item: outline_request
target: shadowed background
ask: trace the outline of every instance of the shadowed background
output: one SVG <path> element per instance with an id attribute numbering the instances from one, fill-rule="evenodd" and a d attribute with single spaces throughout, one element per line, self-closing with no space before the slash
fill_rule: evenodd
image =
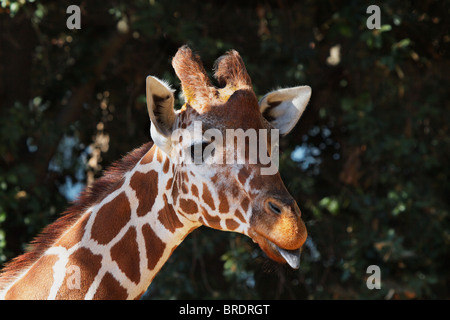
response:
<path id="1" fill-rule="evenodd" d="M 177 1 L 58 1 L 0 0 L 0 264 L 22 253 L 27 243 L 46 225 L 55 220 L 84 187 L 98 177 L 105 167 L 150 139 L 149 122 L 145 100 L 145 77 L 152 75 L 168 80 L 179 91 L 180 84 L 170 64 L 171 59 L 181 45 L 188 44 L 200 55 L 209 73 L 216 59 L 230 49 L 239 51 L 245 62 L 258 98 L 274 88 L 309 84 L 313 91 L 310 103 L 296 128 L 281 141 L 280 170 L 285 184 L 298 203 L 311 239 L 303 251 L 300 271 L 271 263 L 253 242 L 244 236 L 203 228 L 194 231 L 174 253 L 152 284 L 146 298 L 245 299 L 430 299 L 450 297 L 450 223 L 449 214 L 450 174 L 450 90 L 450 10 L 445 1 L 385 1 L 376 3 L 361 1 Z M 68 30 L 66 8 L 74 3 L 81 8 L 81 30 Z M 366 9 L 372 3 L 381 8 L 381 30 L 368 30 Z M 366 285 L 368 265 L 378 265 L 381 269 L 381 290 L 369 290 Z"/>

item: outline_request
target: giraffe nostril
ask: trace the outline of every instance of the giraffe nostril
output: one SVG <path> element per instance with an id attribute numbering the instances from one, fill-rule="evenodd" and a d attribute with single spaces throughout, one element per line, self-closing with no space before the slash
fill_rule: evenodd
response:
<path id="1" fill-rule="evenodd" d="M 281 214 L 282 210 L 277 205 L 271 201 L 268 201 L 268 206 L 272 212 L 276 213 L 277 214 Z"/>

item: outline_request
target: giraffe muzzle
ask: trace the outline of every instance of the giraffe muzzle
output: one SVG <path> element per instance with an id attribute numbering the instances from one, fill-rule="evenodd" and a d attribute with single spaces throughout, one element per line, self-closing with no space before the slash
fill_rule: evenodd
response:
<path id="1" fill-rule="evenodd" d="M 250 235 L 252 238 L 271 259 L 280 263 L 286 263 L 294 269 L 298 269 L 300 265 L 300 259 L 301 249 L 307 237 L 307 233 L 305 225 L 301 218 L 301 213 L 296 203 L 292 198 L 284 196 L 271 196 L 262 200 L 262 210 L 256 210 L 251 219 L 251 230 Z"/>
<path id="2" fill-rule="evenodd" d="M 284 249 L 277 245 L 273 242 L 264 237 L 258 236 L 252 240 L 260 245 L 261 249 L 266 253 L 269 258 L 280 263 L 287 263 L 291 268 L 295 269 L 299 269 L 301 258 L 300 260 L 301 255 L 302 247 L 292 250 Z"/>

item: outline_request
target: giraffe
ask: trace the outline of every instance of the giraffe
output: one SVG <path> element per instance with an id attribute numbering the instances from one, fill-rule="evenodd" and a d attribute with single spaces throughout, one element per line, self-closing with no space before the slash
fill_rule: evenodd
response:
<path id="1" fill-rule="evenodd" d="M 216 61 L 214 74 L 220 87 L 212 86 L 198 55 L 183 45 L 172 59 L 172 65 L 181 83 L 185 103 L 178 111 L 174 110 L 174 91 L 169 84 L 153 76 L 148 76 L 146 82 L 147 103 L 150 120 L 152 141 L 134 150 L 106 170 L 104 175 L 87 188 L 63 215 L 47 227 L 30 245 L 27 252 L 7 264 L 0 277 L 0 299 L 138 299 L 146 290 L 158 272 L 184 238 L 195 229 L 203 225 L 220 230 L 241 233 L 250 237 L 272 260 L 298 268 L 300 261 L 300 250 L 307 237 L 307 231 L 297 204 L 282 182 L 279 172 L 269 175 L 261 175 L 262 164 L 206 162 L 202 155 L 199 163 L 186 161 L 193 158 L 195 148 L 203 150 L 212 144 L 214 150 L 204 157 L 224 157 L 219 149 L 227 150 L 231 147 L 224 142 L 213 144 L 204 136 L 190 140 L 181 135 L 172 134 L 179 128 L 191 133 L 196 123 L 201 122 L 204 131 L 211 128 L 222 134 L 231 128 L 278 130 L 280 135 L 285 135 L 294 127 L 309 101 L 311 89 L 307 86 L 280 89 L 268 93 L 258 102 L 242 59 L 236 50 L 231 50 Z"/>

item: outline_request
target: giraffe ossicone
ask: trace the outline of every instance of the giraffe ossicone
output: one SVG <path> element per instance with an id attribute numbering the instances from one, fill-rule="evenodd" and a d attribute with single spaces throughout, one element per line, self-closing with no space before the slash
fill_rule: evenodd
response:
<path id="1" fill-rule="evenodd" d="M 174 90 L 165 82 L 151 76 L 146 81 L 147 106 L 151 124 L 152 141 L 133 151 L 116 163 L 80 195 L 79 199 L 57 220 L 43 231 L 32 243 L 28 251 L 7 264 L 0 276 L 0 299 L 136 299 L 142 295 L 171 254 L 189 233 L 202 225 L 221 230 L 241 233 L 251 237 L 271 259 L 298 269 L 300 262 L 300 250 L 308 235 L 297 204 L 285 187 L 278 171 L 278 135 L 284 136 L 296 125 L 309 100 L 312 90 L 307 86 L 280 89 L 269 93 L 258 102 L 242 59 L 234 49 L 217 60 L 214 74 L 221 87 L 212 86 L 199 58 L 186 46 L 182 46 L 171 61 L 181 84 L 186 103 L 178 111 L 174 110 Z"/>

